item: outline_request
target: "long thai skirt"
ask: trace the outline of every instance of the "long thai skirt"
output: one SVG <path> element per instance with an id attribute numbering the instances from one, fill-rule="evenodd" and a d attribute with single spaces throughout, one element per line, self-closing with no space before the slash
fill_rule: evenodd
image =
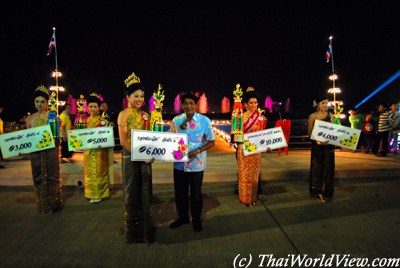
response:
<path id="1" fill-rule="evenodd" d="M 334 181 L 335 163 L 334 146 L 330 145 L 319 145 L 313 140 L 311 150 L 311 161 L 310 172 L 309 189 L 310 197 L 314 198 L 321 194 L 325 197 L 332 198 L 334 191 Z"/>
<path id="2" fill-rule="evenodd" d="M 247 205 L 253 205 L 256 203 L 257 199 L 258 182 L 259 178 L 261 161 L 261 153 L 244 156 L 243 151 L 243 144 L 239 144 L 237 153 L 238 173 L 238 185 L 239 199 L 242 204 Z"/>
<path id="3" fill-rule="evenodd" d="M 123 192 L 124 207 L 123 218 L 123 229 L 125 237 L 127 243 L 146 242 L 150 243 L 154 241 L 154 232 L 151 206 L 152 196 L 152 177 L 151 164 L 147 164 L 142 161 L 131 161 L 131 156 L 129 152 L 123 149 L 122 154 L 122 168 Z"/>
<path id="4" fill-rule="evenodd" d="M 62 200 L 61 191 L 62 185 L 60 177 L 59 147 L 37 152 L 30 153 L 33 182 L 36 201 L 39 213 L 46 214 L 62 209 Z"/>
<path id="5" fill-rule="evenodd" d="M 84 172 L 85 176 L 84 185 L 84 193 L 86 198 L 97 199 L 102 199 L 110 196 L 109 186 L 108 165 L 108 149 L 92 149 L 90 150 L 84 150 Z"/>

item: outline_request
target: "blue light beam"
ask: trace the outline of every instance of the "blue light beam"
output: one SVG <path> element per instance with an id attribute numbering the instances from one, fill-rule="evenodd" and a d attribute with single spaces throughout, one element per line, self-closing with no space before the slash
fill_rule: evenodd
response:
<path id="1" fill-rule="evenodd" d="M 372 97 L 384 88 L 395 80 L 400 76 L 400 70 L 397 72 L 391 77 L 387 80 L 380 86 L 376 89 L 370 94 L 365 98 L 358 104 L 355 107 L 356 109 Z"/>

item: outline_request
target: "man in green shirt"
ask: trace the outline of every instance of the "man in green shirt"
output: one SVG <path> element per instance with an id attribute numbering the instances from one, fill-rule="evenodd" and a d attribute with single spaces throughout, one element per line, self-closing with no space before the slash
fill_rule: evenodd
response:
<path id="1" fill-rule="evenodd" d="M 361 151 L 364 152 L 364 148 L 365 142 L 363 130 L 364 125 L 365 121 L 365 117 L 363 114 L 359 114 L 357 110 L 356 109 L 352 109 L 348 112 L 350 113 L 349 119 L 350 125 L 351 123 L 351 128 L 357 129 L 361 130 L 359 141 L 357 147 L 358 150 L 361 146 Z"/>

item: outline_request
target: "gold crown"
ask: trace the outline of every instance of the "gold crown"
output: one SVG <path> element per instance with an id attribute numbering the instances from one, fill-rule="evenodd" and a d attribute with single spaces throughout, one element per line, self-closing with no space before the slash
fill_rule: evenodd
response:
<path id="1" fill-rule="evenodd" d="M 136 73 L 132 73 L 127 79 L 124 80 L 126 81 L 124 81 L 127 88 L 131 85 L 136 83 L 140 83 L 140 79 L 139 77 L 134 74 Z"/>
<path id="2" fill-rule="evenodd" d="M 93 92 L 89 95 L 92 96 L 94 96 L 98 98 L 99 98 L 99 94 L 95 93 L 97 92 Z"/>
<path id="3" fill-rule="evenodd" d="M 255 91 L 253 87 L 249 86 L 246 90 L 246 92 Z"/>
<path id="4" fill-rule="evenodd" d="M 41 91 L 47 94 L 48 95 L 50 95 L 50 93 L 48 89 L 43 85 L 42 84 L 38 86 L 35 91 Z"/>

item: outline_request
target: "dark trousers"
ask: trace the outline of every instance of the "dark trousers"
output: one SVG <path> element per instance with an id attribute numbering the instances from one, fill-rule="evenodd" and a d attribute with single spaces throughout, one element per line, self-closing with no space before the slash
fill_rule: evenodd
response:
<path id="1" fill-rule="evenodd" d="M 375 132 L 371 131 L 372 132 L 366 132 L 364 133 L 365 143 L 366 148 L 364 148 L 368 151 L 371 151 L 372 153 L 373 147 L 375 136 Z"/>
<path id="2" fill-rule="evenodd" d="M 192 221 L 200 221 L 202 211 L 203 203 L 203 198 L 201 190 L 203 178 L 204 171 L 196 172 L 185 172 L 180 170 L 174 169 L 174 185 L 175 195 L 176 209 L 178 214 L 178 218 L 185 220 L 189 220 L 189 186 L 190 188 L 190 207 L 191 211 Z"/>
<path id="3" fill-rule="evenodd" d="M 73 153 L 74 152 L 69 151 L 68 148 L 68 141 L 61 141 L 61 157 L 64 158 L 71 158 Z"/>
<path id="4" fill-rule="evenodd" d="M 388 141 L 389 131 L 386 131 L 382 132 L 377 132 L 374 142 L 372 152 L 377 155 L 380 144 L 381 140 L 382 142 L 382 155 L 387 155 L 388 151 Z"/>

